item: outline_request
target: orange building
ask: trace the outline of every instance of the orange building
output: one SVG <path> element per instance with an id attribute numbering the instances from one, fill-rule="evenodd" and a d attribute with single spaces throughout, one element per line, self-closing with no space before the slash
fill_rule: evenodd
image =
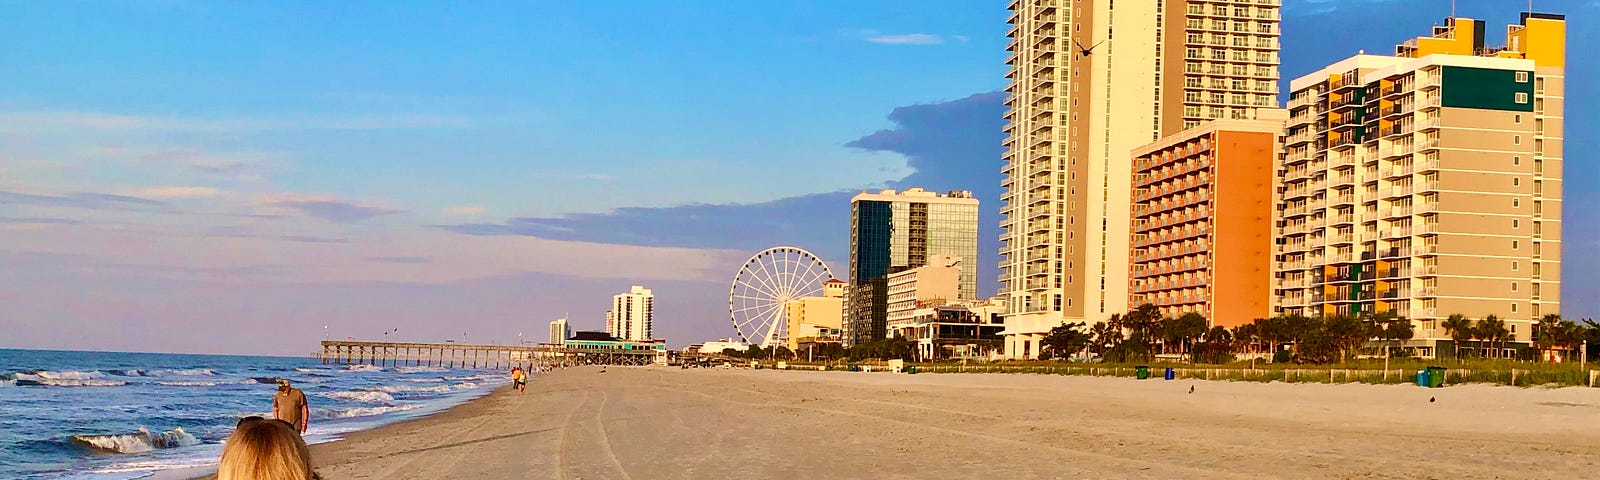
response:
<path id="1" fill-rule="evenodd" d="M 1273 287 L 1275 161 L 1281 150 L 1280 134 L 1288 114 L 1281 110 L 1260 110 L 1256 120 L 1212 120 L 1134 150 L 1130 291 L 1130 309 L 1146 303 L 1156 305 L 1166 317 L 1195 312 L 1205 315 L 1213 326 L 1235 327 L 1271 315 Z"/>

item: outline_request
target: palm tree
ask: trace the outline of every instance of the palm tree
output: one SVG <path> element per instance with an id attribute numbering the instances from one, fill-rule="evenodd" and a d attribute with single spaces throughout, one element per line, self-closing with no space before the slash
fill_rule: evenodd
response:
<path id="1" fill-rule="evenodd" d="M 1506 326 L 1505 322 L 1496 315 L 1491 314 L 1479 323 L 1476 329 L 1478 336 L 1490 342 L 1490 347 L 1492 356 L 1498 356 L 1499 346 L 1510 337 L 1510 333 Z"/>
<path id="2" fill-rule="evenodd" d="M 1456 356 L 1459 361 L 1461 355 L 1461 348 L 1463 343 L 1473 335 L 1473 321 L 1461 314 L 1451 314 L 1441 325 L 1453 341 Z"/>
<path id="3" fill-rule="evenodd" d="M 1191 363 L 1195 360 L 1192 352 L 1194 343 L 1208 332 L 1208 321 L 1202 314 L 1195 312 L 1187 312 L 1171 322 L 1169 335 L 1176 339 L 1182 348 L 1190 352 L 1189 356 Z"/>
<path id="4" fill-rule="evenodd" d="M 1258 319 L 1253 323 L 1242 325 L 1234 328 L 1232 334 L 1235 342 L 1247 353 L 1255 354 L 1255 347 L 1260 340 L 1259 335 L 1259 324 L 1262 319 Z"/>

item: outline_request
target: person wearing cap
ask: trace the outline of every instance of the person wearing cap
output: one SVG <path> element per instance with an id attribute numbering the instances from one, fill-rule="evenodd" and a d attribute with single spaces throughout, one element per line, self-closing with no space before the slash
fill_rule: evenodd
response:
<path id="1" fill-rule="evenodd" d="M 289 379 L 277 379 L 278 390 L 274 397 L 273 410 L 275 418 L 288 422 L 296 430 L 303 435 L 306 431 L 308 426 L 309 408 L 305 395 L 301 390 L 292 388 Z"/>

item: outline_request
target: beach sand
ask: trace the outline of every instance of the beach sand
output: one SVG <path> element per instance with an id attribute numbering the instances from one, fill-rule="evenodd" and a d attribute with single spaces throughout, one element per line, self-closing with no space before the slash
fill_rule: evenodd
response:
<path id="1" fill-rule="evenodd" d="M 326 479 L 544 478 L 579 479 L 777 478 L 1575 478 L 1600 472 L 1600 389 L 1557 389 L 1466 386 L 1432 389 L 1401 385 L 1247 383 L 999 374 L 905 374 L 619 367 L 582 367 L 539 375 L 523 395 L 506 388 L 439 414 L 349 435 L 345 440 L 311 447 L 318 469 Z"/>

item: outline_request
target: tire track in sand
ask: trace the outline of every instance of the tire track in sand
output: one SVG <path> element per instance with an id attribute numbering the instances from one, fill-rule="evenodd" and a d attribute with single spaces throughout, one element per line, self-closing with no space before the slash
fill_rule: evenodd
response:
<path id="1" fill-rule="evenodd" d="M 567 463 L 570 451 L 568 443 L 569 433 L 577 413 L 582 407 L 588 403 L 591 395 L 591 391 L 583 390 L 584 396 L 582 400 L 574 403 L 573 407 L 566 416 L 559 431 L 557 458 L 554 467 L 556 471 L 556 478 L 566 480 L 570 478 L 565 467 Z"/>
<path id="2" fill-rule="evenodd" d="M 625 470 L 616 454 L 607 434 L 604 422 L 602 417 L 605 405 L 608 399 L 608 394 L 602 389 L 600 405 L 596 408 L 594 418 L 596 425 L 597 432 L 600 437 L 601 443 L 607 455 L 622 479 L 631 480 L 631 476 Z"/>

